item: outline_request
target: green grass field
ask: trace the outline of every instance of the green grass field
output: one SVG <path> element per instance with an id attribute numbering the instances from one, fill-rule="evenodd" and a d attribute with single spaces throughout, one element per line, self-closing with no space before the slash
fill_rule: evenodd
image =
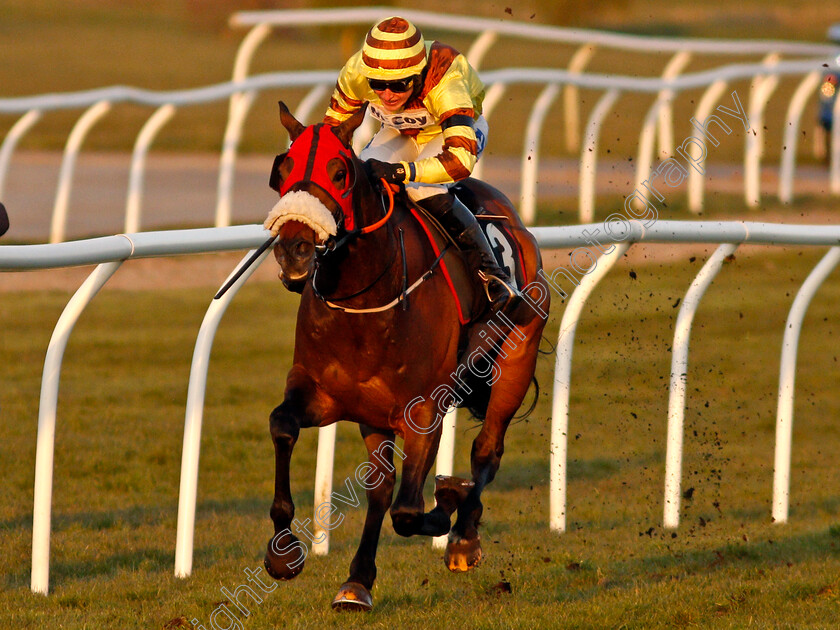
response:
<path id="1" fill-rule="evenodd" d="M 771 524 L 770 505 L 778 361 L 785 316 L 797 288 L 822 253 L 814 249 L 753 248 L 725 266 L 700 307 L 692 335 L 683 484 L 682 524 L 674 533 L 661 528 L 667 388 L 676 304 L 706 256 L 675 250 L 669 263 L 623 262 L 591 298 L 578 329 L 572 383 L 569 453 L 568 530 L 563 536 L 548 532 L 548 448 L 553 359 L 539 359 L 540 400 L 534 415 L 511 426 L 500 473 L 485 495 L 484 564 L 469 575 L 450 575 L 427 540 L 397 538 L 386 518 L 372 615 L 352 617 L 331 613 L 328 604 L 346 574 L 360 531 L 364 511 L 348 509 L 327 557 L 310 557 L 302 575 L 269 593 L 242 623 L 252 629 L 281 627 L 470 628 L 834 627 L 840 608 L 840 503 L 837 482 L 838 355 L 840 282 L 834 273 L 808 310 L 802 337 L 797 382 L 790 524 Z M 267 429 L 268 412 L 279 402 L 290 357 L 296 300 L 276 282 L 246 286 L 225 315 L 214 346 L 205 411 L 193 577 L 183 581 L 172 577 L 186 383 L 195 336 L 213 288 L 132 292 L 104 289 L 81 318 L 66 351 L 59 402 L 53 510 L 51 593 L 47 598 L 29 593 L 33 470 L 40 376 L 45 348 L 68 294 L 47 292 L 5 293 L 0 300 L 0 472 L 4 480 L 0 519 L 0 628 L 188 628 L 195 617 L 209 629 L 210 614 L 227 599 L 219 590 L 245 584 L 244 568 L 258 568 L 271 528 L 268 512 L 273 490 L 273 451 Z M 293 461 L 293 492 L 300 516 L 311 511 L 316 434 L 304 431 Z M 334 482 L 339 485 L 366 456 L 355 427 L 340 425 Z M 461 420 L 457 439 L 455 474 L 466 475 L 474 424 Z M 563 304 L 556 300 L 545 337 L 554 343 Z"/>

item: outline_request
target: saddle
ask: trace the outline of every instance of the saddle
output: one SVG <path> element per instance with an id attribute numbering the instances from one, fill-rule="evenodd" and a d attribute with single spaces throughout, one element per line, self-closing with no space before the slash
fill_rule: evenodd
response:
<path id="1" fill-rule="evenodd" d="M 476 217 L 490 244 L 499 266 L 506 270 L 512 282 L 518 288 L 526 287 L 527 281 L 521 248 L 511 232 L 510 222 L 516 218 L 503 214 L 492 214 L 485 208 L 480 199 L 466 186 L 459 183 L 449 189 Z M 484 315 L 486 304 L 482 288 L 475 273 L 466 268 L 467 263 L 448 233 L 443 229 L 434 217 L 418 204 L 412 201 L 405 194 L 405 201 L 415 219 L 422 225 L 435 255 L 439 256 L 443 248 L 448 247 L 453 252 L 452 256 L 460 259 L 467 276 L 475 289 L 474 294 L 479 296 L 477 300 L 470 300 L 463 290 L 459 292 L 452 276 L 458 273 L 453 267 L 453 259 L 446 255 L 441 259 L 440 266 L 457 306 L 461 325 L 467 325 Z"/>

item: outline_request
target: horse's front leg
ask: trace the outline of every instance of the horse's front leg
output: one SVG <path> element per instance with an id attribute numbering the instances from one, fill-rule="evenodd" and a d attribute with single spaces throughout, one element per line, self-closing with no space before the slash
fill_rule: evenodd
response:
<path id="1" fill-rule="evenodd" d="M 319 425 L 329 406 L 323 396 L 318 396 L 313 385 L 293 369 L 288 378 L 285 400 L 270 414 L 270 431 L 275 450 L 275 493 L 270 513 L 274 526 L 274 535 L 269 542 L 264 562 L 268 573 L 276 579 L 292 579 L 302 571 L 308 547 L 292 533 L 291 528 L 295 513 L 290 486 L 290 460 L 301 428 Z"/>
<path id="2" fill-rule="evenodd" d="M 426 400 L 408 408 L 403 419 L 404 453 L 400 488 L 391 510 L 392 523 L 397 534 L 406 537 L 414 535 L 437 536 L 446 534 L 450 528 L 450 514 L 442 508 L 436 508 L 428 513 L 424 513 L 423 487 L 429 471 L 437 453 L 440 437 L 440 424 L 442 417 L 434 400 Z"/>
<path id="3" fill-rule="evenodd" d="M 359 467 L 355 473 L 356 479 L 366 490 L 368 505 L 364 526 L 358 549 L 351 563 L 349 577 L 341 587 L 332 604 L 334 609 L 369 610 L 373 607 L 370 593 L 377 574 L 375 560 L 384 516 L 391 504 L 396 473 L 393 463 L 393 455 L 396 448 L 394 441 L 394 433 L 377 431 L 365 425 L 359 425 L 368 453 L 369 463 Z"/>
<path id="4" fill-rule="evenodd" d="M 293 449 L 298 437 L 300 428 L 299 411 L 287 399 L 270 414 L 270 431 L 275 450 L 275 494 L 270 513 L 274 526 L 274 535 L 269 543 L 265 559 L 265 566 L 269 574 L 276 579 L 291 579 L 302 571 L 308 548 L 291 532 L 290 528 L 294 515 L 294 504 L 291 496 L 290 483 L 290 462 Z"/>

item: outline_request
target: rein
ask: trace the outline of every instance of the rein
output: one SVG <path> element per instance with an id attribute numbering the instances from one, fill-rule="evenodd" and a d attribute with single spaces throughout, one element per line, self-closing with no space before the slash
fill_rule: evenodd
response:
<path id="1" fill-rule="evenodd" d="M 383 269 L 375 279 L 366 287 L 352 294 L 338 298 L 333 298 L 332 301 L 336 302 L 349 300 L 359 296 L 366 292 L 376 285 L 393 266 L 397 256 L 396 251 L 391 260 Z M 326 301 L 315 285 L 317 273 L 319 267 L 316 264 L 313 274 L 312 283 L 315 294 L 324 301 Z"/>
<path id="2" fill-rule="evenodd" d="M 314 276 L 312 283 L 313 293 L 328 306 L 333 309 L 349 313 L 360 314 L 383 312 L 396 306 L 402 302 L 416 289 L 425 281 L 431 277 L 435 268 L 438 266 L 444 255 L 448 250 L 448 246 L 440 251 L 440 253 L 430 266 L 430 268 L 419 277 L 412 285 L 405 289 L 395 298 L 390 302 L 382 306 L 360 309 L 355 309 L 342 306 L 328 300 L 319 293 L 315 287 Z"/>
<path id="3" fill-rule="evenodd" d="M 323 255 L 339 249 L 349 241 L 361 235 L 365 235 L 371 233 L 384 226 L 393 214 L 394 206 L 394 196 L 393 191 L 388 183 L 383 179 L 381 179 L 383 189 L 386 191 L 389 201 L 389 206 L 384 215 L 381 219 L 370 225 L 363 228 L 347 231 L 341 239 L 324 245 L 316 246 L 316 250 Z M 354 184 L 348 189 L 348 193 L 353 191 L 355 187 L 355 180 Z M 354 170 L 357 169 L 354 162 Z"/>
<path id="4" fill-rule="evenodd" d="M 384 178 L 379 181 L 381 181 L 389 199 L 389 207 L 384 217 L 378 221 L 371 225 L 361 229 L 360 234 L 368 234 L 384 226 L 393 214 L 394 206 L 394 193 L 390 185 L 384 180 Z"/>
<path id="5" fill-rule="evenodd" d="M 370 285 L 351 295 L 329 300 L 317 290 L 316 282 L 318 267 L 313 271 L 311 284 L 314 295 L 331 308 L 345 312 L 358 314 L 382 312 L 390 309 L 405 301 L 410 293 L 419 287 L 423 282 L 429 278 L 442 259 L 449 247 L 444 248 L 426 271 L 410 286 L 406 288 L 407 276 L 406 258 L 404 243 L 401 237 L 400 246 L 403 263 L 403 289 L 399 295 L 390 302 L 382 306 L 360 309 L 349 308 L 336 303 L 340 301 L 345 301 L 363 294 L 375 285 L 393 265 L 397 254 Z M 383 188 L 386 192 L 389 200 L 389 206 L 383 218 L 370 225 L 348 234 L 327 251 L 333 251 L 345 243 L 348 238 L 371 233 L 384 226 L 391 217 L 393 213 L 395 203 L 393 190 L 386 181 L 382 179 Z"/>

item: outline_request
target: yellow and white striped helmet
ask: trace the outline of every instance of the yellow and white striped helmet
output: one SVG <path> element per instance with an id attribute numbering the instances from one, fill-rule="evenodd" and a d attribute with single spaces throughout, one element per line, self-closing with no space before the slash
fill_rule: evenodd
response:
<path id="1" fill-rule="evenodd" d="M 361 73 L 368 79 L 389 80 L 400 79 L 419 74 L 427 62 L 426 58 L 425 43 L 421 32 L 413 24 L 401 17 L 391 17 L 383 20 L 371 28 L 367 35 L 362 50 Z"/>

